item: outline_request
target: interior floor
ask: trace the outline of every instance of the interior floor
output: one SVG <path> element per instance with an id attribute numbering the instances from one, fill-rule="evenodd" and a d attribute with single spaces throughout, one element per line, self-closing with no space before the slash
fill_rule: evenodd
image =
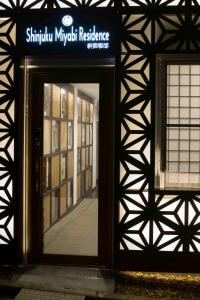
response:
<path id="1" fill-rule="evenodd" d="M 79 205 L 63 218 L 49 229 L 44 236 L 44 253 L 53 254 L 73 255 L 94 256 L 98 256 L 98 200 L 95 198 L 85 198 Z"/>

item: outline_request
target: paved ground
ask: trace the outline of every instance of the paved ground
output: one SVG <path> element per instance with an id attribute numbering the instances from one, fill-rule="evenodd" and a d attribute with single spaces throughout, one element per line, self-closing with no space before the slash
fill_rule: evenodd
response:
<path id="1" fill-rule="evenodd" d="M 0 300 L 9 300 L 13 299 L 20 300 L 96 300 L 98 299 L 115 300 L 200 300 L 200 274 L 183 274 L 161 273 L 139 272 L 127 272 L 113 273 L 101 270 L 45 266 L 28 266 L 7 270 L 7 268 L 0 269 Z"/>
<path id="2" fill-rule="evenodd" d="M 117 294 L 130 295 L 130 294 L 137 295 L 141 295 L 150 297 L 150 299 L 154 297 L 158 299 L 165 298 L 172 300 L 200 300 L 200 274 L 175 273 L 141 272 L 121 272 L 117 274 L 115 282 L 115 291 Z"/>

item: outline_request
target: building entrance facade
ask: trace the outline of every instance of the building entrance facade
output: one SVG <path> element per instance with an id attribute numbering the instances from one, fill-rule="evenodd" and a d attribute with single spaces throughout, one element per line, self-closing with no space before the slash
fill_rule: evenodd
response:
<path id="1" fill-rule="evenodd" d="M 200 155 L 199 134 L 200 104 L 199 38 L 200 18 L 198 12 L 200 5 L 199 0 L 143 0 L 101 1 L 61 0 L 48 1 L 40 0 L 8 0 L 0 2 L 0 166 L 0 250 L 3 263 L 21 263 L 28 255 L 28 261 L 52 262 L 68 264 L 74 259 L 78 264 L 99 265 L 113 266 L 114 268 L 152 271 L 197 271 L 200 251 Z M 77 207 L 81 208 L 83 203 L 89 203 L 90 199 L 97 199 L 98 217 L 95 224 L 91 225 L 96 233 L 92 238 L 93 246 L 88 250 L 89 240 L 85 239 L 87 246 L 81 245 L 79 254 L 72 246 L 73 236 L 68 237 L 72 242 L 65 247 L 58 246 L 57 240 L 62 241 L 61 235 L 57 234 L 58 224 L 70 223 L 74 213 L 78 214 Z M 33 63 L 29 69 L 26 60 L 32 57 L 54 64 L 50 71 L 46 72 L 47 65 L 39 68 Z M 58 58 L 67 61 L 67 68 L 54 65 Z M 114 70 L 105 61 L 110 59 L 114 60 Z M 87 67 L 89 59 L 97 60 L 93 66 Z M 50 236 L 56 241 L 56 246 L 51 243 Z M 111 85 L 114 89 L 113 98 L 110 92 Z M 26 146 L 27 135 L 30 141 Z M 99 103 L 95 102 L 99 94 Z M 95 96 L 91 91 L 94 87 Z"/>

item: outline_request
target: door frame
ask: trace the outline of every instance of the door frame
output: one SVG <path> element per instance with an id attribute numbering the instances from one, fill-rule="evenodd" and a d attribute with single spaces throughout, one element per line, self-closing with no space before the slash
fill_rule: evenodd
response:
<path id="1" fill-rule="evenodd" d="M 35 263 L 61 264 L 106 267 L 110 268 L 113 267 L 114 223 L 114 152 L 115 145 L 114 142 L 114 135 L 115 113 L 114 89 L 115 71 L 113 67 L 108 67 L 104 66 L 72 67 L 55 69 L 47 68 L 29 69 L 29 105 L 30 109 L 29 122 L 29 134 L 32 138 L 29 141 L 29 181 L 31 182 L 29 190 L 30 206 L 29 217 L 30 215 L 30 250 L 28 254 L 28 263 Z M 36 102 L 43 98 L 43 82 L 47 82 L 86 83 L 100 83 L 99 128 L 99 191 L 98 196 L 99 200 L 98 219 L 98 257 L 80 256 L 41 254 L 43 240 L 42 223 L 42 201 L 35 201 L 37 198 L 41 200 L 41 175 L 39 182 L 39 192 L 34 192 L 33 188 L 36 183 L 36 172 L 34 162 L 34 157 L 42 157 L 42 147 L 38 147 L 32 143 L 34 136 L 35 130 L 42 121 L 42 108 L 38 114 L 39 101 L 36 105 Z M 42 164 L 40 159 L 37 168 L 39 168 L 38 174 L 41 174 Z M 44 135 L 41 130 L 41 137 Z"/>

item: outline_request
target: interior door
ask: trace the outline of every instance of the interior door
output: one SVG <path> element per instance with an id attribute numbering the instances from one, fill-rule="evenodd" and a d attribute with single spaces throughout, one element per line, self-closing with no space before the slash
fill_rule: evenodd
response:
<path id="1" fill-rule="evenodd" d="M 31 138 L 30 147 L 30 190 L 31 206 L 30 210 L 31 224 L 31 234 L 29 260 L 33 262 L 64 263 L 62 264 L 112 266 L 113 230 L 113 194 L 114 158 L 114 69 L 105 68 L 96 68 L 40 69 L 30 71 L 29 82 L 29 104 L 31 109 L 30 126 L 30 134 Z"/>

